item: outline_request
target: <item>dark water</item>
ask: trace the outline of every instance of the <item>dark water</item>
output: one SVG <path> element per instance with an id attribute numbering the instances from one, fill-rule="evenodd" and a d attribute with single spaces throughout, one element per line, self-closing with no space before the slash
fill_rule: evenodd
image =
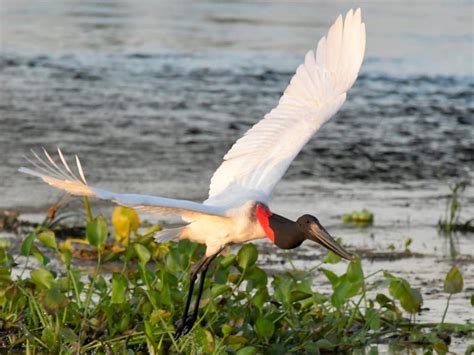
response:
<path id="1" fill-rule="evenodd" d="M 2 8 L 2 50 L 0 56 L 0 190 L 0 206 L 27 205 L 31 196 L 18 195 L 27 180 L 14 171 L 24 162 L 23 155 L 31 148 L 60 146 L 67 152 L 80 154 L 92 181 L 124 189 L 160 183 L 172 196 L 205 198 L 207 181 L 232 143 L 274 106 L 304 54 L 326 30 L 337 14 L 351 8 L 352 4 L 303 3 L 246 3 L 224 2 L 195 3 L 104 1 L 40 2 L 5 1 Z M 361 75 L 341 112 L 323 128 L 304 150 L 288 172 L 286 179 L 328 179 L 341 182 L 358 180 L 399 182 L 473 176 L 474 84 L 472 77 L 472 34 L 469 28 L 472 18 L 465 12 L 473 8 L 470 2 L 459 2 L 456 7 L 434 2 L 426 15 L 426 2 L 420 2 L 407 9 L 403 5 L 362 3 L 368 34 L 368 49 Z M 43 196 L 43 187 L 33 183 L 31 192 Z"/>

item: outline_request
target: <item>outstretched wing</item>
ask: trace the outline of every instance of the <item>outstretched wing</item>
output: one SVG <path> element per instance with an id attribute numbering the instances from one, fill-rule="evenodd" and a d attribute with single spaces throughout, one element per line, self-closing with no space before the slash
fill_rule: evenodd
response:
<path id="1" fill-rule="evenodd" d="M 235 198 L 252 199 L 267 202 L 274 187 L 284 174 L 295 157 L 320 126 L 339 110 L 346 98 L 346 93 L 356 80 L 365 53 L 365 24 L 361 22 L 361 12 L 358 8 L 354 13 L 351 9 L 343 19 L 340 15 L 328 31 L 327 37 L 323 37 L 318 44 L 316 54 L 311 50 L 306 54 L 304 63 L 300 65 L 276 107 L 239 139 L 224 157 L 224 161 L 211 178 L 209 197 L 204 203 L 212 205 L 226 206 L 238 203 Z"/>
<path id="2" fill-rule="evenodd" d="M 58 153 L 61 163 L 55 161 L 47 151 L 43 149 L 45 157 L 44 159 L 34 152 L 33 153 L 37 161 L 30 160 L 37 170 L 21 167 L 18 171 L 41 178 L 46 183 L 59 189 L 64 190 L 72 195 L 94 197 L 105 200 L 110 200 L 118 204 L 132 207 L 145 212 L 158 214 L 179 215 L 186 219 L 192 220 L 195 216 L 204 214 L 221 216 L 225 216 L 225 210 L 221 208 L 185 200 L 180 200 L 154 196 L 131 194 L 122 194 L 113 192 L 90 186 L 87 183 L 78 157 L 76 155 L 77 176 L 69 166 L 61 151 L 58 148 Z"/>

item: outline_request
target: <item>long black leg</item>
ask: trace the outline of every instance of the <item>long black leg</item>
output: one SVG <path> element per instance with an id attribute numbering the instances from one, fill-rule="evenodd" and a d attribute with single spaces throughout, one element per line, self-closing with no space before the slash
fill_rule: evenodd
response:
<path id="1" fill-rule="evenodd" d="M 199 306 L 204 287 L 205 279 L 206 274 L 211 263 L 217 256 L 220 252 L 219 250 L 219 252 L 208 258 L 208 259 L 205 263 L 202 268 L 198 293 L 192 317 L 192 322 L 194 323 L 197 319 L 198 314 L 199 310 Z"/>
<path id="2" fill-rule="evenodd" d="M 183 331 L 185 330 L 191 301 L 195 283 L 199 272 L 205 264 L 209 258 L 204 256 L 199 262 L 193 269 L 190 276 L 190 282 L 188 291 L 187 298 L 183 314 L 181 318 L 178 322 L 176 331 L 175 336 L 176 339 L 183 335 Z"/>
<path id="3" fill-rule="evenodd" d="M 210 264 L 224 248 L 223 246 L 218 252 L 209 257 L 204 257 L 199 263 L 196 267 L 191 274 L 189 290 L 188 291 L 188 295 L 183 315 L 177 326 L 175 336 L 175 340 L 186 334 L 191 330 L 197 318 L 198 313 L 199 309 L 199 305 L 203 290 L 205 279 L 206 274 Z M 195 282 L 199 271 L 201 271 L 199 288 L 197 297 L 193 313 L 191 316 L 188 316 L 189 309 Z"/>

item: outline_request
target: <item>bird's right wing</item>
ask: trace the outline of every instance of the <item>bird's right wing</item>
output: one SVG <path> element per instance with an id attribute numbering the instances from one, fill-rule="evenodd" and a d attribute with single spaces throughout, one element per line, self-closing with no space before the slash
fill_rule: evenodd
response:
<path id="1" fill-rule="evenodd" d="M 230 206 L 251 199 L 267 202 L 275 185 L 282 177 L 297 154 L 323 123 L 336 113 L 345 101 L 346 93 L 356 80 L 365 53 L 365 26 L 362 22 L 360 8 L 354 12 L 350 10 L 343 20 L 340 15 L 328 31 L 327 37 L 323 37 L 318 44 L 316 53 L 310 51 L 306 54 L 304 63 L 300 65 L 276 107 L 259 122 L 246 132 L 244 136 L 238 140 L 224 157 L 224 161 L 214 174 L 211 180 L 208 200 L 204 202 L 211 205 Z"/>
<path id="2" fill-rule="evenodd" d="M 178 215 L 187 220 L 193 220 L 194 217 L 204 214 L 210 215 L 225 216 L 225 210 L 221 208 L 202 204 L 191 201 L 173 199 L 155 196 L 132 194 L 122 194 L 113 192 L 90 186 L 87 183 L 78 157 L 76 155 L 77 176 L 69 166 L 61 151 L 58 148 L 58 152 L 61 162 L 56 162 L 46 150 L 44 150 L 45 158 L 42 158 L 33 151 L 36 161 L 29 160 L 37 170 L 21 167 L 18 171 L 34 176 L 38 177 L 48 184 L 76 196 L 96 197 L 105 200 L 110 200 L 120 205 L 128 206 L 149 213 L 171 215 Z"/>

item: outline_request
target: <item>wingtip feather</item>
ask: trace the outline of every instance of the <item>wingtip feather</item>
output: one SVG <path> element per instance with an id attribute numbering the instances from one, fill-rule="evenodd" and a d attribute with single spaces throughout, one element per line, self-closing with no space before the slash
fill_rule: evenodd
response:
<path id="1" fill-rule="evenodd" d="M 83 183 L 87 185 L 87 181 L 86 181 L 84 173 L 78 156 L 76 155 L 75 154 L 76 163 L 79 173 Z"/>

